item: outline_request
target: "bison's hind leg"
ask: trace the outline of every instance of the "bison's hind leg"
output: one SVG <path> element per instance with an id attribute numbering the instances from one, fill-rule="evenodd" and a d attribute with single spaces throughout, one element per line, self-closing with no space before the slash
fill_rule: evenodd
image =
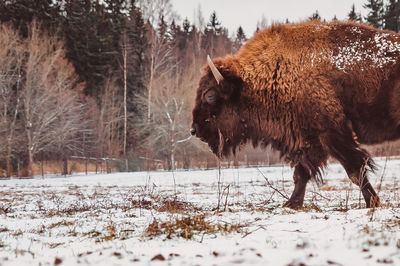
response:
<path id="1" fill-rule="evenodd" d="M 367 175 L 367 168 L 374 169 L 373 162 L 369 154 L 366 150 L 362 149 L 354 138 L 351 129 L 347 128 L 340 132 L 331 132 L 326 136 L 325 143 L 330 154 L 340 162 L 345 169 L 348 176 L 353 183 L 359 186 L 366 203 L 367 208 L 380 206 L 380 201 L 378 196 L 369 181 Z"/>

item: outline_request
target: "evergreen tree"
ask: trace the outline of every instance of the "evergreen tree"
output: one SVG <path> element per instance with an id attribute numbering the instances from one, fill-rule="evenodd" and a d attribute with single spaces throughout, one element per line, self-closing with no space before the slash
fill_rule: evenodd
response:
<path id="1" fill-rule="evenodd" d="M 348 19 L 350 20 L 357 21 L 358 16 L 357 15 L 355 11 L 355 4 L 353 4 L 351 10 L 348 14 Z"/>
<path id="2" fill-rule="evenodd" d="M 189 21 L 187 17 L 186 17 L 182 24 L 182 28 L 184 33 L 188 34 L 190 31 L 191 26 Z"/>
<path id="3" fill-rule="evenodd" d="M 148 71 L 149 64 L 148 53 L 149 44 L 146 35 L 146 25 L 143 19 L 142 14 L 133 2 L 129 8 L 128 15 L 124 24 L 123 35 L 120 42 L 121 52 L 120 62 L 121 70 L 124 71 L 124 60 L 123 56 L 126 55 L 127 103 L 127 116 L 128 120 L 127 127 L 127 152 L 132 151 L 132 149 L 136 147 L 135 142 L 135 132 L 136 130 L 134 120 L 139 114 L 140 107 L 136 97 L 138 95 L 144 94 L 146 88 L 145 84 L 146 74 Z"/>
<path id="4" fill-rule="evenodd" d="M 105 4 L 105 14 L 103 20 L 107 21 L 106 25 L 107 25 L 108 36 L 103 36 L 110 38 L 107 42 L 110 46 L 110 52 L 113 53 L 114 59 L 113 66 L 114 70 L 118 68 L 118 64 L 115 58 L 121 53 L 119 43 L 122 33 L 124 29 L 127 16 L 126 14 L 129 8 L 128 5 L 127 0 L 104 0 Z"/>
<path id="5" fill-rule="evenodd" d="M 218 45 L 218 39 L 222 32 L 222 29 L 221 24 L 218 19 L 215 11 L 213 11 L 208 22 L 206 27 L 204 31 L 204 36 L 202 46 L 211 57 L 215 56 L 219 53 L 217 53 L 216 49 Z"/>
<path id="6" fill-rule="evenodd" d="M 169 27 L 169 31 L 170 45 L 173 48 L 174 52 L 174 56 L 178 57 L 178 62 L 184 56 L 184 52 L 187 47 L 188 36 L 190 27 L 190 23 L 187 30 L 186 28 L 186 32 L 182 30 L 180 26 L 175 24 L 175 23 L 174 19 Z M 185 21 L 184 20 L 183 26 L 185 25 Z"/>
<path id="7" fill-rule="evenodd" d="M 53 33 L 57 30 L 61 23 L 62 18 L 60 14 L 61 14 L 61 4 L 59 1 L 45 0 L 38 0 L 34 1 L 30 0 L 0 0 L 0 22 L 11 22 L 15 28 L 19 30 L 22 35 L 26 37 L 28 34 L 28 29 L 30 22 L 34 19 L 38 20 L 42 28 L 51 33 Z"/>
<path id="8" fill-rule="evenodd" d="M 161 41 L 162 45 L 163 44 L 167 43 L 170 38 L 169 37 L 168 27 L 167 23 L 166 23 L 163 15 L 161 15 L 161 17 L 159 19 L 157 30 L 158 37 Z M 174 20 L 173 23 L 174 24 L 175 24 Z"/>
<path id="9" fill-rule="evenodd" d="M 367 23 L 368 23 L 377 28 L 383 29 L 384 9 L 383 0 L 368 0 L 366 4 L 363 4 L 364 8 L 369 9 L 369 13 L 368 14 L 365 18 Z"/>
<path id="10" fill-rule="evenodd" d="M 316 10 L 315 13 L 312 14 L 310 18 L 309 16 L 309 20 L 321 20 L 321 18 L 319 14 L 318 10 Z"/>
<path id="11" fill-rule="evenodd" d="M 67 46 L 67 57 L 73 64 L 82 81 L 86 82 L 85 93 L 88 94 L 93 95 L 96 87 L 101 86 L 94 65 L 93 58 L 95 56 L 95 52 L 92 46 L 96 45 L 95 33 L 97 32 L 96 27 L 96 18 L 92 9 L 92 5 L 90 0 L 69 0 L 66 4 L 66 20 L 63 29 L 65 35 Z"/>
<path id="12" fill-rule="evenodd" d="M 384 28 L 386 29 L 396 31 L 394 32 L 399 32 L 400 28 L 400 2 L 397 0 L 389 0 L 389 2 L 387 6 L 386 5 L 386 10 L 384 18 Z"/>
<path id="13" fill-rule="evenodd" d="M 240 48 L 247 40 L 247 39 L 242 27 L 240 25 L 237 31 L 235 40 L 234 44 L 234 48 L 236 51 L 240 49 Z"/>
<path id="14" fill-rule="evenodd" d="M 133 3 L 130 8 L 129 15 L 126 25 L 126 29 L 130 47 L 129 52 L 130 57 L 128 61 L 129 63 L 128 82 L 130 90 L 129 89 L 130 95 L 127 97 L 133 97 L 133 95 L 140 92 L 144 92 L 145 88 L 144 81 L 147 70 L 146 66 L 148 65 L 148 41 L 146 37 L 146 26 L 139 8 L 138 9 Z M 137 109 L 133 106 L 132 106 L 132 111 Z"/>
<path id="15" fill-rule="evenodd" d="M 222 26 L 221 28 L 221 23 L 218 19 L 215 11 L 214 10 L 210 16 L 210 19 L 208 23 L 207 24 L 206 31 L 211 32 L 215 35 L 217 35 L 218 36 L 221 32 Z"/>
<path id="16" fill-rule="evenodd" d="M 64 24 L 64 32 L 67 45 L 67 54 L 68 58 L 73 64 L 82 81 L 86 82 L 85 93 L 94 97 L 100 102 L 99 98 L 104 87 L 104 83 L 110 76 L 115 75 L 119 68 L 118 54 L 120 54 L 119 41 L 124 22 L 123 7 L 122 1 L 115 1 L 113 4 L 108 3 L 108 6 L 98 1 L 94 2 L 90 0 L 70 0 L 66 2 L 66 20 Z"/>

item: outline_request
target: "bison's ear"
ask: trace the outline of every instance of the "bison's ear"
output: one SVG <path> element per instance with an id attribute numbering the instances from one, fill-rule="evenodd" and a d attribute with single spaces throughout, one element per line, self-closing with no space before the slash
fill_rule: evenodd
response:
<path id="1" fill-rule="evenodd" d="M 224 78 L 219 85 L 220 93 L 220 94 L 225 100 L 238 98 L 243 87 L 243 80 L 233 71 L 228 71 L 224 70 L 221 74 L 225 77 Z"/>
<path id="2" fill-rule="evenodd" d="M 237 74 L 233 57 L 227 57 L 223 59 L 216 59 L 214 63 L 208 55 L 207 61 L 209 68 L 218 85 L 218 94 L 226 100 L 230 99 L 236 95 L 240 95 L 240 91 L 243 86 L 243 82 L 241 78 Z"/>

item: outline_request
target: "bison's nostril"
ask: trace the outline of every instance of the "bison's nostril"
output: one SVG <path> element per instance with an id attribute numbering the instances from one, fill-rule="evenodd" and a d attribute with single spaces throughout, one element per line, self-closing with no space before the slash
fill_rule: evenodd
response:
<path id="1" fill-rule="evenodd" d="M 191 135 L 195 136 L 194 135 L 196 134 L 196 130 L 193 128 L 191 128 L 190 131 Z"/>

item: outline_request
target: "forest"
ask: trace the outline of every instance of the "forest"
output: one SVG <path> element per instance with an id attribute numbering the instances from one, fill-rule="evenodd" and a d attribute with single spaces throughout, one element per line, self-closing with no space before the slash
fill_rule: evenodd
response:
<path id="1" fill-rule="evenodd" d="M 0 175 L 5 177 L 14 176 L 30 177 L 50 171 L 66 174 L 76 171 L 127 171 L 157 169 L 208 168 L 216 165 L 217 161 L 206 145 L 190 137 L 191 110 L 199 77 L 207 56 L 216 57 L 236 52 L 252 36 L 246 36 L 241 26 L 234 32 L 229 32 L 223 25 L 215 12 L 203 15 L 200 9 L 195 10 L 195 19 L 181 18 L 174 11 L 172 4 L 169 0 L 68 0 L 61 1 L 42 0 L 0 0 L 0 102 Z M 363 6 L 369 13 L 364 17 L 353 5 L 348 14 L 348 19 L 370 24 L 379 28 L 400 32 L 400 1 L 367 0 Z M 279 163 L 279 155 L 268 149 L 264 151 L 245 148 L 238 156 L 225 165 Z M 372 148 L 373 154 L 396 153 L 396 146 L 387 144 Z M 337 18 L 321 18 L 317 10 L 309 19 L 331 20 Z M 257 26 L 258 31 L 267 25 L 262 19 Z M 50 162 L 57 166 L 50 167 Z"/>

